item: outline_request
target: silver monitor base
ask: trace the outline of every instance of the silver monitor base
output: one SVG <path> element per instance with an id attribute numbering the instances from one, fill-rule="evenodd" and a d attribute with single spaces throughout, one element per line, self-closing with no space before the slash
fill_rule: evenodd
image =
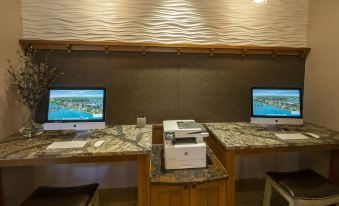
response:
<path id="1" fill-rule="evenodd" d="M 268 125 L 285 125 L 283 124 L 292 125 L 303 125 L 303 119 L 293 118 L 262 118 L 252 117 L 251 119 L 251 123 L 257 124 Z"/>
<path id="2" fill-rule="evenodd" d="M 105 127 L 105 122 L 70 122 L 68 123 L 45 123 L 44 126 L 44 130 L 82 130 L 99 129 L 104 129 Z"/>

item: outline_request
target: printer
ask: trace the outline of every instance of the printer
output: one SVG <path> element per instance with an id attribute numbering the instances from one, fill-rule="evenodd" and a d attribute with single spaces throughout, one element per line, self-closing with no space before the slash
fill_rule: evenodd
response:
<path id="1" fill-rule="evenodd" d="M 206 167 L 206 145 L 203 138 L 209 136 L 209 134 L 205 127 L 201 124 L 197 123 L 193 120 L 167 120 L 163 121 L 164 131 L 163 135 L 164 143 L 164 155 L 165 169 L 176 169 L 197 168 L 201 168 Z"/>

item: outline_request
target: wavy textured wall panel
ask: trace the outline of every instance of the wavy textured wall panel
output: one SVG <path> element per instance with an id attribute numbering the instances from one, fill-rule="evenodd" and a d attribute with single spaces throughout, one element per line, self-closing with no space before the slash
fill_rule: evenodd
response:
<path id="1" fill-rule="evenodd" d="M 23 34 L 23 38 L 51 40 L 79 40 L 136 42 L 169 43 L 214 44 L 245 45 L 305 47 L 306 43 L 308 0 L 270 0 L 266 5 L 258 6 L 252 4 L 252 0 L 94 0 L 60 0 L 56 1 L 48 0 L 22 0 Z"/>

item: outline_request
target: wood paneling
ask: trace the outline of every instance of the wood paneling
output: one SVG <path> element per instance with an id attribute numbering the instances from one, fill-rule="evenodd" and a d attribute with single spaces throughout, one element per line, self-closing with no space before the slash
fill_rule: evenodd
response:
<path id="1" fill-rule="evenodd" d="M 195 184 L 174 186 L 162 185 L 151 185 L 151 206 L 226 206 L 226 180 L 221 180 L 219 181 L 211 182 L 197 185 Z"/>
<path id="2" fill-rule="evenodd" d="M 189 204 L 189 197 L 190 199 L 189 189 L 187 185 L 185 187 L 184 185 L 180 186 L 168 186 L 156 185 L 152 185 L 151 188 L 151 206 L 188 206 Z"/>
<path id="3" fill-rule="evenodd" d="M 191 188 L 190 193 L 190 197 L 191 203 L 190 201 L 190 206 L 225 206 L 226 204 L 226 181 L 220 181 L 218 182 L 214 182 L 197 185 L 192 185 Z"/>

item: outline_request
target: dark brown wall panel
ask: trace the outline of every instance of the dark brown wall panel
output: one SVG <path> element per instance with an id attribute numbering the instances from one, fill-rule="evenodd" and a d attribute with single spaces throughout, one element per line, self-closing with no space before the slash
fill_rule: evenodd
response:
<path id="1" fill-rule="evenodd" d="M 298 57 L 273 57 L 256 55 L 243 57 L 236 55 L 216 55 L 212 58 L 206 54 L 182 54 L 178 56 L 172 53 L 148 53 L 144 55 L 137 53 L 112 53 L 107 55 L 103 52 L 89 52 L 73 51 L 70 55 L 64 51 L 55 51 L 49 57 L 49 63 L 65 73 L 55 86 L 75 86 L 80 87 L 103 86 L 107 88 L 107 103 L 106 114 L 108 123 L 119 124 L 134 124 L 137 113 L 144 113 L 149 123 L 160 123 L 165 119 L 183 119 L 192 118 L 202 122 L 237 121 L 248 121 L 250 110 L 250 87 L 258 86 L 303 87 L 304 77 L 304 60 Z M 41 122 L 45 115 L 43 103 L 38 113 Z M 44 59 L 46 52 L 39 52 L 38 58 Z"/>

